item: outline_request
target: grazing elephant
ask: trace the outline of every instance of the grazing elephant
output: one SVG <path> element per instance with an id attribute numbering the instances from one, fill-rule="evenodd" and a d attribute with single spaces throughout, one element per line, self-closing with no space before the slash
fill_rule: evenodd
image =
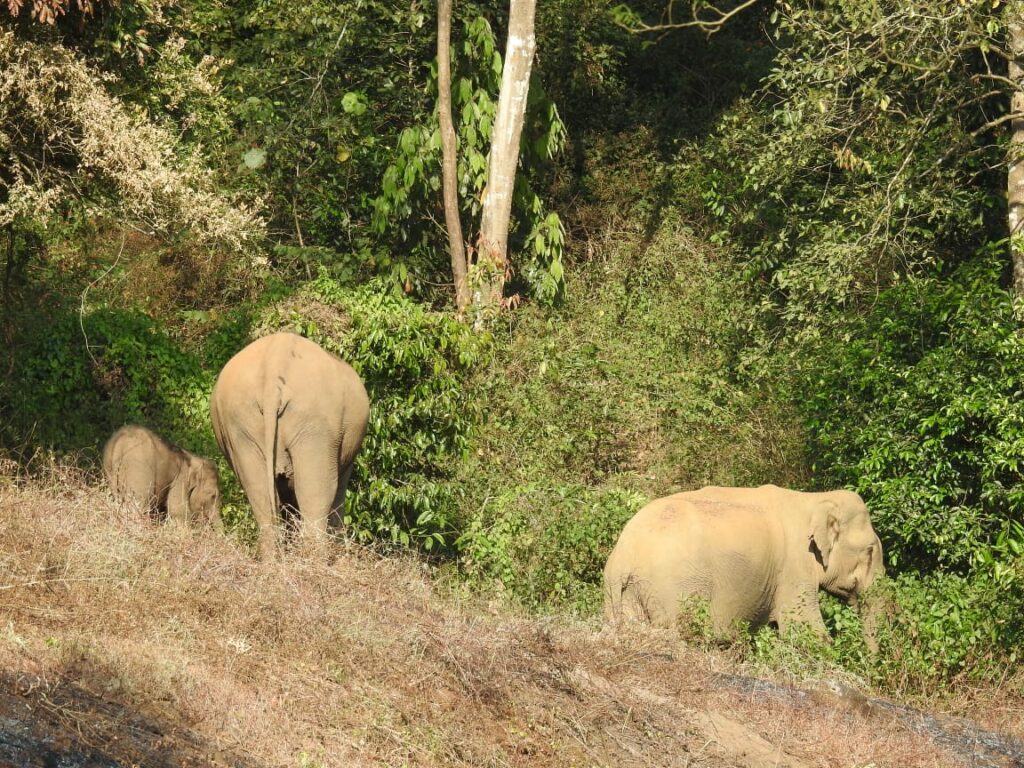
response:
<path id="1" fill-rule="evenodd" d="M 277 546 L 282 496 L 299 510 L 303 533 L 318 543 L 326 539 L 328 522 L 339 525 L 347 483 L 367 429 L 370 403 L 361 379 L 351 367 L 310 340 L 291 333 L 277 333 L 252 342 L 229 360 L 218 376 L 211 398 L 211 418 L 216 439 L 244 487 L 260 529 L 260 557 L 274 557 Z"/>
<path id="2" fill-rule="evenodd" d="M 858 494 L 847 491 L 807 493 L 767 485 L 756 488 L 709 487 L 654 500 L 639 511 L 624 527 L 604 570 L 605 614 L 608 621 L 631 619 L 669 627 L 676 621 L 682 599 L 694 596 L 708 601 L 713 632 L 720 637 L 732 633 L 737 621 L 748 622 L 754 628 L 774 622 L 781 632 L 796 623 L 808 624 L 819 636 L 828 637 L 816 596 L 819 588 L 852 602 L 884 571 L 881 544 L 871 524 L 868 510 Z"/>
<path id="3" fill-rule="evenodd" d="M 103 472 L 115 496 L 119 501 L 137 503 L 150 514 L 181 522 L 202 521 L 219 528 L 221 524 L 220 511 L 220 493 L 216 469 L 210 461 L 190 453 L 165 440 L 151 431 L 140 426 L 129 425 L 118 429 L 105 444 L 102 458 Z"/>

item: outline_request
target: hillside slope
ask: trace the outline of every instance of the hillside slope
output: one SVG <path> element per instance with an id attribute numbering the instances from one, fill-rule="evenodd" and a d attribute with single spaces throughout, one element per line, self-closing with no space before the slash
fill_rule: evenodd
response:
<path id="1" fill-rule="evenodd" d="M 44 482 L 0 479 L 0 564 L 0 758 L 8 765 L 278 766 L 427 765 L 506 766 L 901 766 L 1012 765 L 1011 758 L 968 746 L 940 746 L 919 724 L 836 696 L 766 695 L 733 677 L 727 657 L 690 650 L 668 634 L 650 632 L 613 636 L 591 623 L 527 619 L 459 598 L 433 585 L 419 562 L 407 557 L 384 559 L 352 546 L 339 545 L 333 563 L 318 565 L 293 554 L 274 564 L 258 564 L 234 541 L 212 534 L 155 525 L 124 515 L 84 479 L 62 470 Z"/>

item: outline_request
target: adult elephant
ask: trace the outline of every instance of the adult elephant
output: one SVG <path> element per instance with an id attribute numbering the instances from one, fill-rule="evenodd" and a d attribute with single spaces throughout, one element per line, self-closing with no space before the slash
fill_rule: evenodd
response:
<path id="1" fill-rule="evenodd" d="M 120 502 L 136 504 L 153 516 L 161 516 L 181 522 L 196 520 L 220 527 L 220 494 L 216 469 L 210 461 L 183 450 L 146 428 L 134 424 L 119 428 L 108 440 L 102 454 L 103 472 L 115 496 Z"/>
<path id="2" fill-rule="evenodd" d="M 872 527 L 868 509 L 859 495 L 848 491 L 806 493 L 767 485 L 756 488 L 708 487 L 655 500 L 640 510 L 624 527 L 604 570 L 605 610 L 607 620 L 633 619 L 669 627 L 675 622 L 684 598 L 706 599 L 714 634 L 724 637 L 734 631 L 737 622 L 747 622 L 754 628 L 774 622 L 781 631 L 802 622 L 823 637 L 827 635 L 817 599 L 818 588 L 852 602 L 884 571 L 881 543 Z"/>
<path id="3" fill-rule="evenodd" d="M 302 522 L 301 532 L 318 543 L 326 539 L 329 519 L 337 525 L 354 460 L 366 434 L 370 403 L 360 376 L 348 365 L 313 342 L 292 333 L 275 333 L 252 342 L 228 361 L 218 376 L 211 398 L 211 418 L 216 439 L 243 486 L 259 526 L 260 557 L 272 557 L 276 550 L 281 519 L 279 491 L 292 493 Z"/>

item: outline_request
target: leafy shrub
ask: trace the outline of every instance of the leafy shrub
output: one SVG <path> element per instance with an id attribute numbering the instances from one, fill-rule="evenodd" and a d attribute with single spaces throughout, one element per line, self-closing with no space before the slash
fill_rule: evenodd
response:
<path id="1" fill-rule="evenodd" d="M 208 454 L 216 451 L 209 422 L 209 397 L 213 383 L 213 374 L 202 366 L 196 354 L 185 349 L 144 314 L 103 310 L 89 315 L 90 345 L 96 344 L 98 352 L 94 373 L 111 399 L 111 410 L 118 421 L 143 423 L 154 427 L 171 439 Z"/>
<path id="2" fill-rule="evenodd" d="M 346 499 L 346 521 L 361 538 L 383 537 L 399 544 L 417 544 L 428 550 L 452 544 L 457 487 L 451 480 L 468 448 L 470 435 L 478 419 L 480 405 L 468 385 L 474 370 L 488 357 L 489 341 L 446 314 L 428 311 L 379 282 L 355 289 L 345 287 L 323 273 L 295 296 L 269 308 L 256 333 L 275 329 L 290 330 L 309 337 L 351 364 L 360 374 L 370 395 L 371 411 L 368 433 L 358 459 L 350 493 Z"/>
<path id="3" fill-rule="evenodd" d="M 814 335 L 836 314 L 870 305 L 876 292 L 902 275 L 933 267 L 940 261 L 955 263 L 1005 227 L 1005 208 L 992 202 L 1006 181 L 990 170 L 1002 162 L 999 127 L 988 122 L 996 100 L 1005 98 L 997 89 L 980 96 L 975 84 L 988 76 L 985 51 L 1003 45 L 998 11 L 983 3 L 895 3 L 866 14 L 863 2 L 828 0 L 820 3 L 794 3 L 774 9 L 771 20 L 779 43 L 772 70 L 761 82 L 758 93 L 726 113 L 712 136 L 690 155 L 694 160 L 683 171 L 681 194 L 699 193 L 704 211 L 725 236 L 743 245 L 747 274 L 763 280 L 765 319 L 782 320 L 787 336 Z"/>
<path id="4" fill-rule="evenodd" d="M 111 419 L 104 396 L 93 380 L 91 362 L 81 343 L 81 330 L 71 317 L 54 317 L 46 327 L 19 328 L 15 340 L 16 345 L 7 376 L 0 380 L 0 438 L 5 446 L 10 448 L 46 445 L 75 449 L 95 443 L 99 432 L 110 426 Z"/>
<path id="5" fill-rule="evenodd" d="M 480 397 L 488 403 L 486 423 L 478 441 L 479 475 L 491 477 L 489 488 L 506 486 L 510 475 L 518 485 L 540 484 L 600 486 L 609 483 L 653 496 L 708 483 L 745 484 L 771 481 L 784 484 L 800 477 L 803 444 L 786 408 L 767 390 L 736 375 L 737 353 L 744 341 L 742 291 L 713 250 L 704 245 L 674 216 L 663 214 L 661 225 L 648 242 L 633 237 L 601 243 L 608 257 L 571 276 L 565 306 L 554 315 L 532 307 L 520 310 L 514 335 L 496 347 L 498 367 L 479 383 Z"/>
<path id="6" fill-rule="evenodd" d="M 802 407 L 817 448 L 817 467 L 822 478 L 841 486 L 854 487 L 866 497 L 887 550 L 887 561 L 901 568 L 933 569 L 937 567 L 967 569 L 980 563 L 1000 535 L 1016 536 L 1012 523 L 1024 517 L 1024 394 L 1019 383 L 1024 379 L 1024 342 L 1013 318 L 1011 296 L 998 285 L 1002 266 L 997 256 L 982 256 L 945 278 L 939 275 L 910 279 L 881 294 L 872 313 L 851 320 L 837 340 L 823 341 L 813 349 L 801 374 Z"/>
<path id="7" fill-rule="evenodd" d="M 643 496 L 619 489 L 593 490 L 580 486 L 539 486 L 514 487 L 498 495 L 471 521 L 458 541 L 462 556 L 461 565 L 470 583 L 485 590 L 499 590 L 532 610 L 571 608 L 583 613 L 592 613 L 599 608 L 601 599 L 600 586 L 605 562 L 623 526 L 643 504 Z"/>
<path id="8" fill-rule="evenodd" d="M 1020 611 L 1024 580 L 1022 571 L 1011 584 L 1001 583 L 987 574 L 976 574 L 969 578 L 951 574 L 936 574 L 923 579 L 901 574 L 891 582 L 889 600 L 893 605 L 879 635 L 880 650 L 868 672 L 875 683 L 888 690 L 901 693 L 931 693 L 940 691 L 952 681 L 961 680 L 997 682 L 1005 676 L 1007 667 L 1019 662 L 1021 643 L 1024 639 L 1024 623 Z"/>
<path id="9" fill-rule="evenodd" d="M 208 419 L 208 399 L 213 376 L 203 369 L 195 355 L 186 350 L 143 313 L 127 310 L 99 310 L 81 316 L 59 316 L 43 329 L 24 327 L 14 368 L 4 394 L 9 414 L 3 439 L 10 445 L 26 440 L 67 450 L 100 445 L 113 429 L 129 421 L 144 424 L 193 449 L 215 450 Z"/>

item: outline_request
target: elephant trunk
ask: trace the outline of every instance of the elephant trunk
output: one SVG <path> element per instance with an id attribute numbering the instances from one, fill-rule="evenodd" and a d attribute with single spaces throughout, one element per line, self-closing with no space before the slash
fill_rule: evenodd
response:
<path id="1" fill-rule="evenodd" d="M 877 653 L 879 649 L 879 640 L 881 632 L 888 618 L 892 613 L 892 603 L 882 584 L 877 584 L 865 595 L 858 596 L 850 602 L 860 617 L 865 644 L 872 653 Z"/>

